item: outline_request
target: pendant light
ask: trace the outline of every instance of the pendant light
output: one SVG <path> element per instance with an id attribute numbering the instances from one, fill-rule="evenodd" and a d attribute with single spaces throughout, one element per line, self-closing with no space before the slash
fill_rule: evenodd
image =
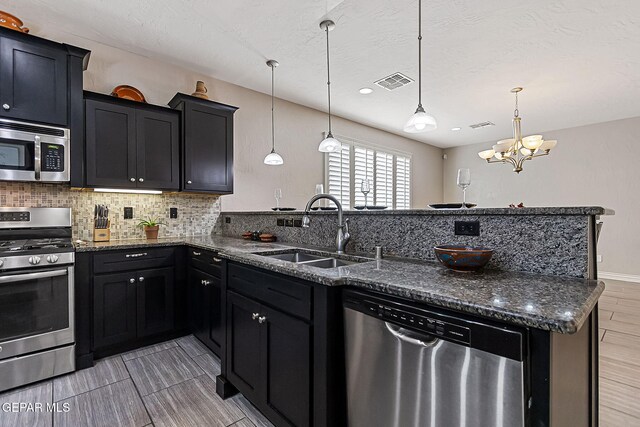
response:
<path id="1" fill-rule="evenodd" d="M 274 166 L 283 164 L 283 159 L 275 150 L 275 142 L 274 119 L 274 71 L 277 66 L 279 66 L 278 62 L 274 60 L 269 60 L 265 63 L 271 68 L 272 79 L 271 80 L 271 116 L 272 150 L 264 159 L 265 164 Z"/>
<path id="2" fill-rule="evenodd" d="M 422 13 L 421 15 L 422 7 L 422 0 L 418 0 L 419 7 L 418 20 L 419 24 L 418 47 L 419 70 L 418 77 L 418 85 L 419 95 L 418 106 L 414 114 L 408 120 L 404 127 L 404 131 L 408 133 L 420 133 L 435 130 L 437 127 L 436 119 L 431 115 L 425 112 L 421 102 L 422 59 L 422 49 L 421 51 L 422 35 L 421 27 L 422 21 Z"/>
<path id="3" fill-rule="evenodd" d="M 320 28 L 326 32 L 327 58 L 327 82 L 328 104 L 328 119 L 329 129 L 324 140 L 320 144 L 318 148 L 319 152 L 333 152 L 339 150 L 341 147 L 341 143 L 333 137 L 331 126 L 331 101 L 330 78 L 329 46 L 329 32 L 335 28 L 335 23 L 330 20 L 325 20 L 320 23 Z"/>

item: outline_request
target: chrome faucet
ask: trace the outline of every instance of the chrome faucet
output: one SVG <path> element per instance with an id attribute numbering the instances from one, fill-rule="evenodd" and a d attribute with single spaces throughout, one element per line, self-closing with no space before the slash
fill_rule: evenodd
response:
<path id="1" fill-rule="evenodd" d="M 311 221 L 309 216 L 309 212 L 313 203 L 320 199 L 327 199 L 333 201 L 337 207 L 338 211 L 338 231 L 336 239 L 337 254 L 344 254 L 346 246 L 351 237 L 349 233 L 348 224 L 349 219 L 343 220 L 343 211 L 341 203 L 334 196 L 327 194 L 317 194 L 312 197 L 307 204 L 305 210 L 302 222 L 302 227 L 309 228 Z"/>

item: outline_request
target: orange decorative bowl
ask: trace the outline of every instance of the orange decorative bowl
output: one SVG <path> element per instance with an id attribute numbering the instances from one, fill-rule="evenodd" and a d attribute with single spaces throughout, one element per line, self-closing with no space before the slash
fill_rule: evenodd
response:
<path id="1" fill-rule="evenodd" d="M 29 33 L 29 29 L 23 26 L 23 22 L 18 18 L 4 11 L 0 11 L 0 26 L 8 28 L 25 33 Z"/>
<path id="2" fill-rule="evenodd" d="M 457 271 L 467 272 L 480 270 L 488 263 L 492 256 L 493 250 L 485 248 L 477 248 L 454 245 L 441 245 L 434 248 L 438 260 L 448 268 Z"/>
<path id="3" fill-rule="evenodd" d="M 111 95 L 119 98 L 131 100 L 139 102 L 146 103 L 146 100 L 144 96 L 141 91 L 136 88 L 132 86 L 126 85 L 119 85 L 112 90 Z"/>

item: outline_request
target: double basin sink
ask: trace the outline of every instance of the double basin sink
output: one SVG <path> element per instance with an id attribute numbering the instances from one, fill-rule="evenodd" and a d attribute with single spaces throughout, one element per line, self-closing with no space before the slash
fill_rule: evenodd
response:
<path id="1" fill-rule="evenodd" d="M 351 265 L 363 262 L 372 261 L 371 259 L 363 258 L 356 260 L 349 260 L 337 257 L 330 254 L 325 255 L 313 253 L 309 253 L 298 250 L 293 250 L 284 253 L 264 255 L 262 254 L 257 254 L 268 258 L 277 259 L 303 265 L 327 269 Z"/>

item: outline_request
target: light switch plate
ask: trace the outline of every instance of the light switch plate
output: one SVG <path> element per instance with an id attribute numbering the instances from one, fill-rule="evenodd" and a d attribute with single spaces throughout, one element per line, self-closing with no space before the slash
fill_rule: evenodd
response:
<path id="1" fill-rule="evenodd" d="M 124 219 L 133 219 L 133 207 L 124 207 Z"/>

